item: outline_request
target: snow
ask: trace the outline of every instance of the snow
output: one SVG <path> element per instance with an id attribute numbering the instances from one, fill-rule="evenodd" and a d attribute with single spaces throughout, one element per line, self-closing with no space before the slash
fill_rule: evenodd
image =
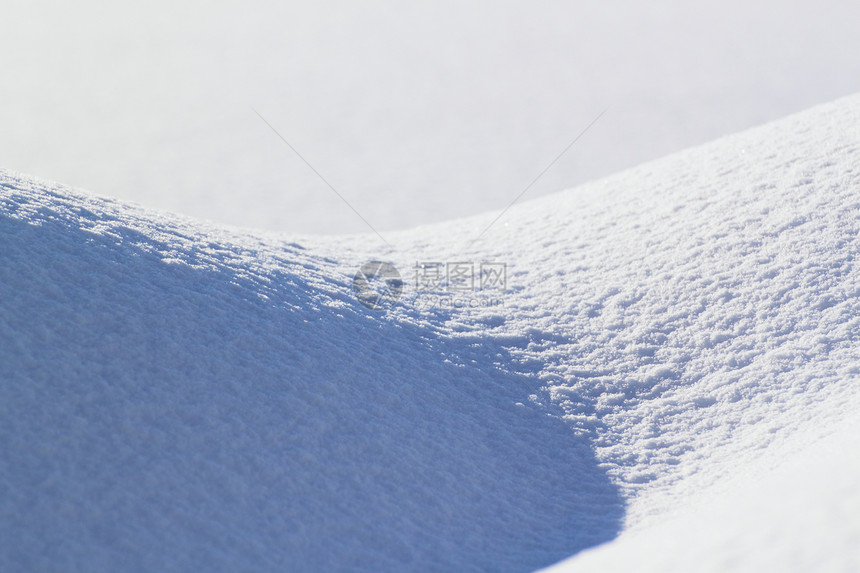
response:
<path id="1" fill-rule="evenodd" d="M 716 495 L 711 493 L 706 500 L 694 498 L 685 501 L 686 508 L 653 527 L 632 532 L 611 543 L 586 552 L 547 570 L 556 572 L 595 571 L 847 571 L 856 570 L 860 564 L 857 548 L 860 543 L 860 528 L 856 517 L 860 511 L 860 496 L 857 485 L 856 459 L 860 438 L 856 417 L 834 428 L 831 434 L 805 447 L 799 447 L 773 469 L 757 468 L 754 478 L 749 477 Z"/>
<path id="2" fill-rule="evenodd" d="M 852 568 L 858 561 L 857 379 L 860 374 L 860 286 L 854 264 L 860 224 L 860 96 L 853 96 L 553 195 L 516 205 L 475 242 L 498 212 L 382 235 L 311 237 L 250 232 L 162 213 L 9 171 L 0 178 L 0 570 L 325 569 L 532 570 L 559 562 L 562 570 L 679 570 Z M 483 305 L 490 293 L 468 292 L 477 307 L 420 309 L 411 274 L 417 261 L 506 263 L 508 284 L 499 305 Z M 366 309 L 352 293 L 352 276 L 368 260 L 391 261 L 407 281 L 401 301 L 385 311 Z"/>
<path id="3" fill-rule="evenodd" d="M 552 563 L 574 551 L 611 538 L 623 513 L 615 488 L 597 467 L 591 449 L 560 420 L 523 405 L 532 382 L 483 360 L 488 351 L 504 361 L 504 349 L 476 335 L 462 339 L 437 336 L 431 324 L 415 324 L 376 314 L 355 302 L 344 270 L 328 257 L 310 254 L 293 242 L 240 235 L 150 213 L 7 172 L 3 173 L 0 343 L 2 487 L 0 569 L 266 570 L 515 568 L 525 570 Z"/>

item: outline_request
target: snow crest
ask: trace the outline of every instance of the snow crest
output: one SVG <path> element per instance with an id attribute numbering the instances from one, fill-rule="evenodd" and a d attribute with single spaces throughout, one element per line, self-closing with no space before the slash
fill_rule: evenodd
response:
<path id="1" fill-rule="evenodd" d="M 815 462 L 835 469 L 854 441 L 835 438 L 858 413 L 860 359 L 860 279 L 853 260 L 860 249 L 860 97 L 851 97 L 558 194 L 517 206 L 472 245 L 493 214 L 392 234 L 390 247 L 379 248 L 377 237 L 288 238 L 223 228 L 152 212 L 3 170 L 0 176 L 0 569 L 331 569 L 530 570 L 622 536 L 561 565 L 575 568 L 580 559 L 600 559 L 600 568 L 623 567 L 617 547 L 639 547 L 639 566 L 649 566 L 648 531 L 682 532 L 690 538 L 687 568 L 714 546 L 726 556 L 733 544 L 697 545 L 711 525 L 727 540 L 744 529 L 727 517 L 709 522 L 673 515 L 725 495 L 745 507 L 759 478 L 801 496 L 797 511 L 857 498 L 844 479 L 839 500 L 821 491 L 798 493 L 825 480 L 794 476 L 784 465 L 813 459 L 819 443 L 838 453 Z M 509 284 L 498 307 L 418 309 L 408 269 L 427 260 L 504 261 Z M 363 307 L 351 291 L 351 274 L 365 260 L 391 260 L 408 279 L 404 298 L 385 313 Z M 780 564 L 816 563 L 817 552 L 788 518 L 756 550 L 764 567 L 789 542 L 804 546 L 807 558 Z M 859 535 L 836 511 L 819 519 L 837 548 Z M 856 461 L 841 468 L 857 476 Z"/>

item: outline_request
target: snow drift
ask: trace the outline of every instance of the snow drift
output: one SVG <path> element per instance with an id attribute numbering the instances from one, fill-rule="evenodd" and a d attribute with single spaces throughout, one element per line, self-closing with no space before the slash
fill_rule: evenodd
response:
<path id="1" fill-rule="evenodd" d="M 573 558 L 565 567 L 593 558 L 609 568 L 635 546 L 641 567 L 663 565 L 640 539 L 682 531 L 695 542 L 718 524 L 725 540 L 745 531 L 731 518 L 709 522 L 674 515 L 735 487 L 728 499 L 744 500 L 743 488 L 791 459 L 806 460 L 858 414 L 860 287 L 854 261 L 860 228 L 860 97 L 852 97 L 571 190 L 517 206 L 475 243 L 471 243 L 493 217 L 481 216 L 387 236 L 393 246 L 381 248 L 377 237 L 287 238 L 228 229 L 152 212 L 4 170 L 0 179 L 0 569 L 268 569 L 535 569 L 621 535 L 618 540 Z M 399 304 L 382 313 L 362 307 L 351 292 L 351 276 L 368 259 L 392 260 L 406 276 L 416 261 L 505 261 L 509 271 L 503 306 L 420 310 L 410 289 Z M 820 562 L 828 546 L 837 566 L 855 561 L 859 525 L 836 512 L 820 520 L 833 543 L 819 548 L 788 520 L 770 521 L 766 504 L 756 515 L 775 526 L 772 536 L 736 555 L 735 565 L 754 553 L 760 563 L 777 562 L 786 539 L 807 548 L 807 562 Z M 798 512 L 832 498 L 825 492 L 796 491 L 792 479 L 777 481 L 799 498 Z M 720 543 L 678 554 L 677 567 L 689 570 L 708 549 L 728 550 L 744 544 Z M 848 449 L 826 462 L 856 478 L 859 470 Z M 838 500 L 857 502 L 857 487 L 845 486 Z"/>
<path id="2" fill-rule="evenodd" d="M 3 569 L 295 569 L 435 567 L 532 568 L 613 536 L 622 513 L 619 498 L 587 446 L 559 421 L 514 404 L 527 399 L 529 383 L 489 367 L 463 368 L 479 351 L 392 319 L 382 319 L 357 304 L 344 278 L 331 261 L 305 254 L 297 245 L 212 234 L 192 224 L 148 217 L 134 210 L 6 175 L 3 181 L 2 339 Z"/>

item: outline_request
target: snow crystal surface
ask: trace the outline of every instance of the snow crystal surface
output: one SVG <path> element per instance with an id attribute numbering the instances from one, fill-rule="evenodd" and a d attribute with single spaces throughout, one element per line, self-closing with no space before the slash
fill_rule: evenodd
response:
<path id="1" fill-rule="evenodd" d="M 505 363 L 505 348 L 476 334 L 460 340 L 438 335 L 430 323 L 410 323 L 372 313 L 357 303 L 345 276 L 332 259 L 308 254 L 298 244 L 233 235 L 145 213 L 66 189 L 3 173 L 0 349 L 0 398 L 1 570 L 155 570 L 532 569 L 614 536 L 624 512 L 617 490 L 598 466 L 587 441 L 571 432 L 562 420 L 525 405 L 535 382 L 484 360 L 486 352 Z"/>
<path id="2" fill-rule="evenodd" d="M 479 238 L 496 213 L 392 234 L 323 238 L 252 234 L 149 211 L 7 171 L 0 176 L 0 569 L 532 570 L 574 555 L 561 570 L 698 569 L 848 569 L 858 561 L 857 425 L 860 367 L 860 279 L 853 260 L 860 247 L 860 97 L 854 96 L 573 189 L 516 206 Z M 410 272 L 417 261 L 506 262 L 508 284 L 500 305 L 420 309 Z M 406 278 L 406 292 L 397 306 L 377 312 L 357 303 L 351 278 L 362 261 L 392 261 Z"/>

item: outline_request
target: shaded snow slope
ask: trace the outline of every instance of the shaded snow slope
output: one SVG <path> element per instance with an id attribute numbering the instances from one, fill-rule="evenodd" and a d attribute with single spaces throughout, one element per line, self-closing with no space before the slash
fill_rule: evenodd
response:
<path id="1" fill-rule="evenodd" d="M 695 539 L 706 538 L 711 523 L 689 508 L 708 507 L 724 493 L 740 507 L 761 475 L 796 493 L 799 512 L 852 487 L 829 488 L 818 471 L 795 477 L 785 466 L 815 462 L 818 445 L 840 440 L 835 432 L 858 414 L 860 287 L 854 261 L 860 228 L 860 97 L 851 97 L 572 190 L 516 206 L 474 244 L 494 214 L 388 235 L 389 248 L 373 236 L 289 240 L 203 226 L 6 172 L 0 174 L 0 406 L 1 568 L 306 568 L 534 569 L 623 534 L 616 541 L 573 558 L 566 566 L 602 553 L 610 566 L 625 546 L 650 555 L 642 540 L 681 529 Z M 408 280 L 415 261 L 502 261 L 509 266 L 504 305 L 472 309 L 417 309 L 411 283 L 399 304 L 385 312 L 365 310 L 350 292 L 352 274 L 360 263 L 371 258 L 393 261 Z M 838 511 L 820 517 L 839 565 L 854 557 L 842 541 L 856 534 Z M 687 570 L 707 550 L 741 553 L 731 535 L 744 535 L 744 523 L 723 519 L 722 538 L 690 550 Z M 779 553 L 797 529 L 787 528 L 746 547 L 759 556 Z M 836 456 L 815 465 L 858 475 L 856 462 Z M 766 499 L 760 511 L 744 506 L 751 517 L 772 524 Z"/>
<path id="2" fill-rule="evenodd" d="M 461 341 L 372 313 L 357 304 L 333 261 L 307 254 L 296 244 L 224 234 L 8 174 L 3 174 L 0 348 L 2 527 L 0 569 L 280 570 L 381 569 L 530 569 L 614 536 L 623 513 L 620 501 L 585 440 L 570 432 L 562 421 L 515 403 L 527 401 L 531 382 L 488 365 L 473 365 L 477 353 L 498 346 L 477 336 Z"/>

